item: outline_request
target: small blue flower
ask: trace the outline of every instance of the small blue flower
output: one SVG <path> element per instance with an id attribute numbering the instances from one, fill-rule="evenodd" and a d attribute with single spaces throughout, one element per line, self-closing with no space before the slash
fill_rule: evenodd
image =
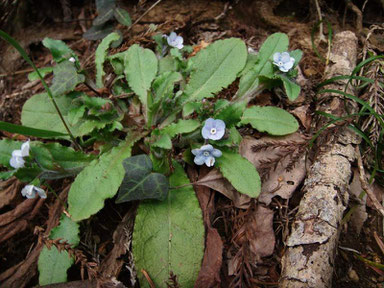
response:
<path id="1" fill-rule="evenodd" d="M 167 42 L 169 46 L 174 47 L 180 49 L 182 49 L 184 47 L 183 44 L 183 39 L 182 37 L 177 35 L 175 32 L 171 32 L 169 36 L 165 35 L 163 35 L 167 38 Z"/>
<path id="2" fill-rule="evenodd" d="M 208 144 L 209 145 L 204 145 L 199 149 L 194 149 L 190 152 L 195 155 L 194 162 L 195 164 L 199 165 L 203 165 L 204 163 L 209 167 L 213 166 L 215 162 L 215 158 L 221 157 L 222 153 L 220 150 L 213 148 L 213 146 Z"/>
<path id="3" fill-rule="evenodd" d="M 291 58 L 289 52 L 285 52 L 281 53 L 277 52 L 273 55 L 273 64 L 277 66 L 281 72 L 287 72 L 294 66 L 295 60 L 292 56 Z"/>
<path id="4" fill-rule="evenodd" d="M 205 125 L 202 129 L 202 135 L 204 139 L 219 140 L 224 136 L 226 127 L 225 122 L 219 119 L 216 120 L 212 118 L 210 118 L 205 121 Z"/>
<path id="5" fill-rule="evenodd" d="M 16 169 L 24 167 L 25 161 L 23 158 L 29 156 L 30 145 L 30 141 L 28 139 L 28 141 L 23 143 L 20 150 L 15 150 L 12 152 L 12 156 L 9 163 L 10 163 L 10 166 Z"/>
<path id="6" fill-rule="evenodd" d="M 33 185 L 26 185 L 22 190 L 21 192 L 22 196 L 23 196 L 29 199 L 32 199 L 36 197 L 36 193 L 42 198 L 47 198 L 46 192 L 42 189 Z"/>

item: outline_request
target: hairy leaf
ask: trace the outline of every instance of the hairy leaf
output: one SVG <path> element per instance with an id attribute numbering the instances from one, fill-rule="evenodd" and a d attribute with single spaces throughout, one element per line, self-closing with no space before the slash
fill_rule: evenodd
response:
<path id="1" fill-rule="evenodd" d="M 222 149 L 222 156 L 216 159 L 218 168 L 222 174 L 233 186 L 238 192 L 245 194 L 255 199 L 260 194 L 261 188 L 261 182 L 260 177 L 255 167 L 246 159 L 242 157 L 239 153 L 231 151 L 232 150 Z"/>
<path id="2" fill-rule="evenodd" d="M 182 168 L 176 161 L 173 164 L 175 170 L 169 179 L 171 187 L 176 187 L 169 191 L 167 199 L 163 202 L 155 201 L 150 201 L 141 203 L 138 209 L 134 227 L 132 247 L 134 256 L 135 263 L 141 287 L 150 287 L 146 279 L 140 270 L 144 269 L 150 276 L 156 287 L 167 287 L 166 282 L 168 281 L 171 271 L 176 275 L 178 283 L 181 287 L 193 287 L 195 281 L 199 272 L 204 251 L 204 226 L 200 207 L 192 186 L 187 186 L 190 182 Z"/>
<path id="3" fill-rule="evenodd" d="M 163 174 L 151 172 L 153 168 L 151 159 L 145 154 L 138 155 L 128 158 L 123 161 L 123 165 L 125 170 L 125 175 L 117 198 L 115 203 L 121 203 L 134 200 L 155 199 L 162 201 L 166 198 L 168 190 L 168 180 Z"/>
<path id="4" fill-rule="evenodd" d="M 132 24 L 131 19 L 129 13 L 125 10 L 121 8 L 117 7 L 114 11 L 114 16 L 117 21 L 121 24 L 125 26 L 129 26 Z"/>
<path id="5" fill-rule="evenodd" d="M 53 69 L 54 77 L 52 83 L 51 89 L 53 96 L 63 95 L 74 90 L 77 85 L 85 81 L 85 76 L 81 74 L 77 73 L 77 69 L 74 63 L 69 61 L 65 61 L 57 64 Z"/>
<path id="6" fill-rule="evenodd" d="M 296 131 L 299 127 L 298 123 L 294 116 L 282 109 L 277 107 L 266 106 L 262 107 L 258 106 L 254 106 L 245 110 L 245 111 L 242 117 L 241 124 L 250 124 L 254 128 L 261 132 L 266 132 L 272 135 L 280 136 L 290 134 Z"/>
<path id="7" fill-rule="evenodd" d="M 123 160 L 131 156 L 131 149 L 134 144 L 141 137 L 133 132 L 121 145 L 104 154 L 97 160 L 95 160 L 78 175 L 72 185 L 68 195 L 69 212 L 73 220 L 78 221 L 89 218 L 92 215 L 98 212 L 103 207 L 105 199 L 113 197 L 116 193 L 124 177 L 124 168 L 122 164 Z"/>
<path id="8" fill-rule="evenodd" d="M 147 104 L 148 91 L 157 73 L 158 65 L 157 59 L 155 55 L 151 50 L 142 48 L 139 45 L 135 44 L 129 48 L 124 60 L 125 68 L 124 72 L 127 78 L 128 83 L 134 92 L 138 95 L 141 102 L 146 110 Z"/>
<path id="9" fill-rule="evenodd" d="M 180 74 L 181 73 L 168 71 L 162 74 L 155 79 L 152 85 L 152 87 L 154 91 L 154 101 L 157 101 L 162 99 L 166 96 L 173 93 L 173 90 L 175 83 L 182 80 L 182 75 Z"/>
<path id="10" fill-rule="evenodd" d="M 64 250 L 60 251 L 53 245 L 49 250 L 45 245 L 40 254 L 38 262 L 39 278 L 39 285 L 45 285 L 64 282 L 67 282 L 67 270 L 72 266 L 74 259 Z M 55 239 L 62 238 L 61 242 L 66 241 L 74 247 L 77 246 L 80 240 L 79 235 L 79 225 L 63 214 L 61 218 L 59 226 L 53 229 L 50 234 L 50 239 Z"/>
<path id="11" fill-rule="evenodd" d="M 103 67 L 107 54 L 107 50 L 109 49 L 111 43 L 117 40 L 121 37 L 118 33 L 114 32 L 104 38 L 97 48 L 95 53 L 96 75 L 96 86 L 101 89 L 104 85 L 103 84 L 103 78 L 105 74 Z"/>
<path id="12" fill-rule="evenodd" d="M 50 50 L 54 60 L 58 63 L 65 59 L 67 59 L 71 57 L 74 57 L 78 62 L 78 58 L 74 51 L 67 46 L 62 40 L 57 40 L 49 38 L 45 38 L 42 42 L 43 45 Z"/>
<path id="13" fill-rule="evenodd" d="M 244 67 L 247 56 L 246 46 L 242 40 L 235 38 L 229 38 L 231 39 L 219 40 L 215 42 L 199 52 L 195 57 L 191 58 L 193 62 L 193 71 L 191 74 L 190 80 L 185 89 L 185 94 L 182 99 L 182 104 L 191 101 L 199 101 L 205 98 L 213 97 L 213 94 L 218 92 L 232 83 L 236 79 L 237 75 Z"/>

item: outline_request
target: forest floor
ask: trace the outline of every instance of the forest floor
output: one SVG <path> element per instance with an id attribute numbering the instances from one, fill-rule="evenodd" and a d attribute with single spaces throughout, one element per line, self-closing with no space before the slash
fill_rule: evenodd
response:
<path id="1" fill-rule="evenodd" d="M 231 37 L 242 38 L 249 47 L 257 51 L 267 36 L 275 32 L 285 32 L 290 38 L 290 50 L 300 49 L 305 53 L 299 65 L 301 72 L 297 80 L 303 88 L 299 98 L 293 103 L 280 95 L 281 91 L 276 90 L 264 92 L 252 104 L 278 106 L 292 113 L 301 123 L 300 131 L 291 139 L 285 138 L 278 141 L 298 141 L 305 144 L 315 133 L 316 86 L 322 82 L 326 65 L 314 52 L 311 37 L 313 33 L 318 53 L 327 59 L 328 43 L 318 41 L 318 13 L 311 1 L 298 1 L 280 0 L 271 6 L 270 1 L 211 1 L 197 0 L 189 1 L 163 0 L 129 30 L 121 25 L 125 43 L 118 50 L 123 51 L 134 43 L 151 48 L 155 46 L 149 26 L 154 23 L 163 34 L 174 31 L 183 36 L 185 44 L 203 47 L 216 40 Z M 219 236 L 205 245 L 223 246 L 220 264 L 212 263 L 211 272 L 207 277 L 216 277 L 216 287 L 278 287 L 281 270 L 281 261 L 286 248 L 285 243 L 302 195 L 301 190 L 306 173 L 305 160 L 286 176 L 290 178 L 283 185 L 290 186 L 277 193 L 270 182 L 269 187 L 273 195 L 268 195 L 261 209 L 255 201 L 247 202 L 237 198 L 229 187 L 199 187 L 195 189 L 210 189 L 212 202 L 208 208 L 212 223 Z M 345 214 L 334 268 L 333 287 L 384 287 L 384 272 L 378 264 L 384 263 L 383 234 L 383 219 L 368 200 L 358 212 L 354 214 L 356 201 L 351 201 Z M 42 201 L 34 208 L 26 207 L 19 192 L 23 184 L 12 178 L 0 183 L 0 203 L 8 203 L 0 207 L 0 288 L 3 280 L 13 276 L 23 264 L 35 270 L 17 287 L 34 287 L 38 282 L 36 260 L 26 261 L 40 238 L 35 227 L 47 227 L 55 198 Z M 70 21 L 65 21 L 59 1 L 41 1 L 45 11 L 36 5 L 31 7 L 31 16 L 21 29 L 15 29 L 11 34 L 26 48 L 37 67 L 48 67 L 52 60 L 51 53 L 40 44 L 44 36 L 64 40 L 81 58 L 82 66 L 92 75 L 94 67 L 94 55 L 98 42 L 82 39 L 82 34 L 90 27 L 91 19 L 96 16 L 94 4 L 88 0 L 70 7 Z M 0 120 L 20 124 L 21 109 L 25 101 L 33 95 L 45 91 L 40 81 L 28 81 L 27 77 L 30 67 L 3 41 L 0 46 Z M 94 262 L 101 269 L 114 244 L 114 232 L 127 211 L 134 211 L 133 204 L 118 204 L 108 199 L 105 206 L 100 212 L 81 224 L 81 241 L 78 247 L 90 262 Z M 326 4 L 320 1 L 323 17 L 329 22 L 333 35 L 340 31 L 352 30 L 359 40 L 358 63 L 362 59 L 368 33 L 373 24 L 379 25 L 383 15 L 379 4 L 374 1 L 368 1 L 361 20 L 355 10 L 345 7 L 344 1 L 326 1 L 334 3 Z M 250 128 L 239 131 L 247 140 L 242 147 L 246 152 L 258 141 L 269 143 L 260 133 Z M 125 4 L 134 21 L 147 11 L 154 1 Z M 369 48 L 378 54 L 383 53 L 383 26 L 370 37 Z M 51 186 L 57 191 L 66 191 L 74 180 L 69 178 L 64 180 L 52 180 Z M 130 272 L 123 264 L 117 278 L 127 287 L 131 287 Z M 77 263 L 69 271 L 69 281 L 81 280 L 81 264 Z M 351 194 L 361 192 L 356 164 L 353 168 L 355 175 L 351 181 Z M 264 165 L 264 179 L 279 178 L 279 169 Z M 237 88 L 235 84 L 220 93 L 219 97 L 230 97 Z M 28 139 L 22 136 L 0 131 L 0 138 Z M 383 188 L 377 184 L 372 187 L 380 202 L 383 198 Z M 300 153 L 308 155 L 310 162 L 315 155 L 304 146 Z M 263 150 L 278 157 L 279 151 L 276 147 L 277 151 Z M 270 160 L 277 165 L 283 165 L 278 158 Z M 331 32 L 324 22 L 325 37 Z M 362 0 L 354 6 L 361 12 Z M 129 256 L 125 255 L 120 258 L 129 263 Z M 194 177 L 196 171 L 190 169 L 189 176 Z M 258 247 L 257 253 L 252 253 L 254 245 Z M 200 175 L 208 173 L 201 168 Z"/>

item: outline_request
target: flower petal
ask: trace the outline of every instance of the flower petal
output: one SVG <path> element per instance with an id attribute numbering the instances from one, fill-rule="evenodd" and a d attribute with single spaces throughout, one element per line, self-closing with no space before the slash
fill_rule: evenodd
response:
<path id="1" fill-rule="evenodd" d="M 290 61 L 290 57 L 291 58 L 289 53 L 287 52 L 283 52 L 281 55 L 281 61 L 284 63 L 286 63 Z"/>
<path id="2" fill-rule="evenodd" d="M 29 198 L 27 199 L 31 199 L 35 198 L 36 194 L 36 192 L 34 190 L 34 186 L 32 185 L 26 185 L 22 190 L 21 192 L 22 196 Z"/>
<path id="3" fill-rule="evenodd" d="M 222 152 L 218 149 L 213 149 L 212 154 L 213 156 L 217 158 L 222 156 Z"/>
<path id="4" fill-rule="evenodd" d="M 10 162 L 10 166 L 16 169 L 24 167 L 25 162 L 23 158 L 22 157 L 18 157 L 16 156 L 11 158 L 9 164 Z"/>
<path id="5" fill-rule="evenodd" d="M 293 66 L 294 62 L 286 62 L 288 63 L 284 63 L 284 65 L 280 68 L 284 68 L 284 70 L 287 70 L 282 72 L 286 72 L 290 70 Z"/>
<path id="6" fill-rule="evenodd" d="M 191 151 L 193 155 L 197 155 L 201 154 L 201 149 L 192 149 Z"/>
<path id="7" fill-rule="evenodd" d="M 194 158 L 194 163 L 197 165 L 203 165 L 206 159 L 207 158 L 203 155 L 199 155 Z"/>
<path id="8" fill-rule="evenodd" d="M 210 167 L 214 166 L 215 160 L 216 159 L 212 156 L 208 156 L 207 158 L 206 156 L 205 163 L 208 167 Z"/>
<path id="9" fill-rule="evenodd" d="M 23 143 L 21 147 L 21 153 L 22 157 L 30 156 L 29 155 L 30 146 L 30 142 L 28 139 L 28 141 Z"/>
<path id="10" fill-rule="evenodd" d="M 40 197 L 44 199 L 47 198 L 47 194 L 46 194 L 45 190 L 44 190 L 41 188 L 34 186 L 34 191 L 37 192 Z"/>
<path id="11" fill-rule="evenodd" d="M 22 150 L 16 150 L 12 151 L 12 157 L 23 157 L 22 154 Z"/>
<path id="12" fill-rule="evenodd" d="M 208 144 L 206 145 L 201 146 L 200 150 L 205 151 L 212 152 L 214 149 L 212 145 Z"/>
<path id="13" fill-rule="evenodd" d="M 210 139 L 211 135 L 211 131 L 210 128 L 209 128 L 205 126 L 202 129 L 201 134 L 202 132 L 202 137 L 205 139 Z"/>
<path id="14" fill-rule="evenodd" d="M 274 52 L 273 58 L 273 62 L 277 62 L 276 63 L 280 61 L 281 57 L 281 53 L 277 52 L 275 54 Z"/>

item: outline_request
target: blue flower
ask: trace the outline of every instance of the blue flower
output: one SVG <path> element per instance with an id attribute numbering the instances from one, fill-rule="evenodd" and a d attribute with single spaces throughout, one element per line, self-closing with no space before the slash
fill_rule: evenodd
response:
<path id="1" fill-rule="evenodd" d="M 222 153 L 220 150 L 213 148 L 213 146 L 208 144 L 209 145 L 204 145 L 199 149 L 193 149 L 191 153 L 195 155 L 194 162 L 195 164 L 199 165 L 203 165 L 204 163 L 209 167 L 213 166 L 215 162 L 215 158 L 220 157 L 221 157 Z"/>
<path id="2" fill-rule="evenodd" d="M 292 56 L 291 58 L 289 52 L 285 52 L 281 53 L 277 52 L 273 55 L 273 64 L 277 66 L 278 66 L 279 70 L 283 72 L 287 72 L 294 66 L 295 60 Z"/>
<path id="3" fill-rule="evenodd" d="M 30 145 L 30 141 L 28 140 L 27 142 L 23 143 L 20 150 L 15 150 L 12 152 L 12 156 L 9 163 L 10 163 L 10 166 L 16 169 L 24 167 L 25 161 L 23 158 L 29 156 Z"/>
<path id="4" fill-rule="evenodd" d="M 204 139 L 219 140 L 224 136 L 225 132 L 226 125 L 225 125 L 224 121 L 220 120 L 221 119 L 216 120 L 212 118 L 208 118 L 210 119 L 207 119 L 204 126 L 202 130 L 202 135 Z"/>
<path id="5" fill-rule="evenodd" d="M 32 199 L 36 197 L 36 193 L 42 198 L 47 198 L 46 192 L 42 189 L 33 185 L 26 185 L 22 190 L 21 192 L 22 196 L 23 196 L 29 199 Z"/>
<path id="6" fill-rule="evenodd" d="M 182 37 L 177 35 L 175 32 L 171 32 L 169 36 L 165 35 L 163 35 L 167 38 L 167 42 L 169 46 L 174 47 L 180 49 L 182 49 L 184 47 L 183 44 L 183 39 Z"/>

